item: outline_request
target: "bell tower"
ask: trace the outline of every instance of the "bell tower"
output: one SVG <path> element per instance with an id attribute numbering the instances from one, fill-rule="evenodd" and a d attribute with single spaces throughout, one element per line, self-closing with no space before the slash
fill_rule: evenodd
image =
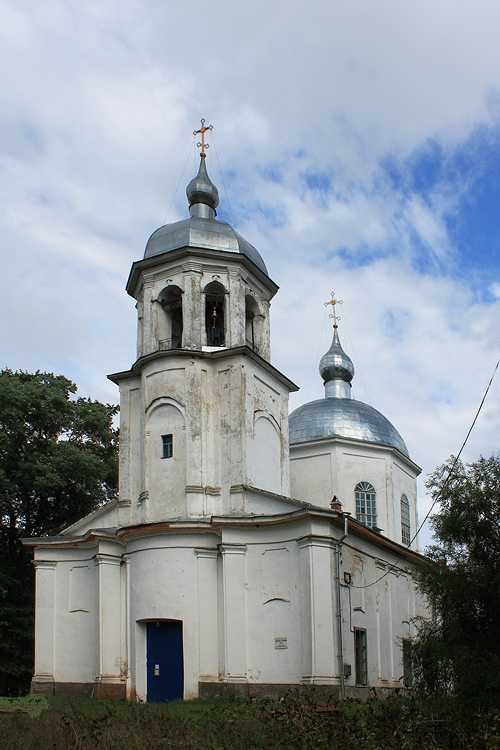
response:
<path id="1" fill-rule="evenodd" d="M 199 171 L 186 188 L 190 218 L 158 228 L 148 240 L 143 259 L 133 263 L 126 289 L 135 300 L 138 312 L 137 359 L 130 371 L 109 376 L 121 389 L 120 469 L 120 502 L 125 522 L 148 522 L 166 519 L 248 511 L 251 506 L 263 511 L 280 496 L 289 496 L 288 435 L 288 394 L 297 387 L 270 364 L 270 303 L 278 288 L 268 275 L 264 261 L 255 248 L 225 222 L 217 220 L 218 191 L 207 173 L 205 133 L 211 129 L 202 123 L 202 138 Z"/>
<path id="2" fill-rule="evenodd" d="M 189 203 L 190 218 L 158 229 L 148 240 L 143 260 L 133 265 L 126 291 L 137 300 L 138 318 L 138 358 L 159 350 L 177 349 L 208 350 L 248 346 L 266 360 L 270 361 L 270 340 L 269 309 L 271 300 L 278 288 L 269 277 L 263 260 L 255 248 L 225 222 L 216 220 L 216 210 L 219 200 L 217 189 L 208 176 L 205 154 L 202 150 L 198 174 L 189 183 L 186 192 Z"/>

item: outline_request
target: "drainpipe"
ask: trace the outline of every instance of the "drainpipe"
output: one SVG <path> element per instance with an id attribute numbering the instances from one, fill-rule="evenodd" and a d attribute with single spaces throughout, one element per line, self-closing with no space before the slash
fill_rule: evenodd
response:
<path id="1" fill-rule="evenodd" d="M 343 513 L 344 523 L 344 529 L 343 536 L 336 542 L 335 549 L 335 580 L 336 602 L 337 639 L 338 663 L 338 667 L 340 676 L 341 696 L 344 701 L 346 694 L 345 686 L 344 665 L 343 648 L 342 625 L 341 598 L 340 579 L 340 553 L 341 545 L 347 536 L 348 532 L 348 519 L 349 513 Z"/>

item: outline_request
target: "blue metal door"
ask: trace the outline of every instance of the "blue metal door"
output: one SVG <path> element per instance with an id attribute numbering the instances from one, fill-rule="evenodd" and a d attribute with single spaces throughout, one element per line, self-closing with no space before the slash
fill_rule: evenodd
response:
<path id="1" fill-rule="evenodd" d="M 183 666 L 183 644 L 182 621 L 160 621 L 147 623 L 147 702 L 158 702 L 171 701 L 183 697 L 183 685 L 184 681 Z"/>

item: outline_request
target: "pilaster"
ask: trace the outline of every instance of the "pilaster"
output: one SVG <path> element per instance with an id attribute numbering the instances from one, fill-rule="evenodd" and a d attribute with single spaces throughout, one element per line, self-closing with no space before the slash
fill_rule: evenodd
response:
<path id="1" fill-rule="evenodd" d="M 145 280 L 143 287 L 143 316 L 142 320 L 143 326 L 143 335 L 142 333 L 143 349 L 142 354 L 145 355 L 155 351 L 156 347 L 156 335 L 154 323 L 153 298 L 154 290 L 154 284 L 153 280 Z"/>
<path id="2" fill-rule="evenodd" d="M 246 681 L 247 675 L 246 630 L 245 573 L 245 561 L 246 545 L 230 544 L 221 544 L 220 549 L 222 555 L 223 577 L 224 646 L 224 679 L 231 682 Z"/>
<path id="3" fill-rule="evenodd" d="M 261 298 L 261 303 L 262 307 L 265 311 L 262 322 L 262 334 L 259 346 L 259 353 L 262 358 L 269 362 L 271 361 L 270 334 L 270 303 L 266 298 Z"/>
<path id="4" fill-rule="evenodd" d="M 99 576 L 99 674 L 96 681 L 96 698 L 109 698 L 125 697 L 125 676 L 123 672 L 123 662 L 121 650 L 121 616 L 122 612 L 121 591 L 121 555 L 105 553 L 100 553 L 94 556 L 94 560 L 98 568 Z"/>
<path id="5" fill-rule="evenodd" d="M 141 358 L 144 348 L 143 337 L 144 333 L 143 324 L 143 308 L 144 308 L 142 300 L 140 300 L 136 303 L 137 315 L 137 359 Z"/>
<path id="6" fill-rule="evenodd" d="M 130 387 L 128 383 L 120 386 L 120 438 L 119 461 L 119 499 L 131 499 L 130 442 L 131 437 L 130 402 Z"/>
<path id="7" fill-rule="evenodd" d="M 125 573 L 125 580 L 124 584 L 125 594 L 125 622 L 124 641 L 123 648 L 126 655 L 126 660 L 123 671 L 126 679 L 126 698 L 131 700 L 132 696 L 131 667 L 131 562 L 130 557 L 123 555 L 122 560 Z"/>
<path id="8" fill-rule="evenodd" d="M 54 688 L 55 633 L 55 575 L 56 561 L 40 561 L 34 560 L 36 575 L 36 608 L 35 631 L 35 669 L 31 688 L 31 692 L 36 695 L 52 695 Z"/>
<path id="9" fill-rule="evenodd" d="M 208 549 L 200 548 L 195 550 L 197 557 L 198 589 L 198 620 L 199 642 L 199 681 L 217 681 L 219 672 L 219 629 L 218 596 L 218 562 L 219 554 L 217 549 Z"/>
<path id="10" fill-rule="evenodd" d="M 303 644 L 302 652 L 303 656 L 302 681 L 309 684 L 336 684 L 338 680 L 336 661 L 334 622 L 335 618 L 334 589 L 334 582 L 332 574 L 332 559 L 335 543 L 331 538 L 311 535 L 299 540 L 301 591 L 301 610 L 303 614 L 302 632 Z"/>
<path id="11" fill-rule="evenodd" d="M 186 264 L 183 266 L 184 276 L 183 317 L 183 324 L 182 347 L 186 349 L 201 350 L 202 346 L 202 332 L 204 329 L 204 308 L 201 291 L 201 283 L 202 269 L 200 264 Z"/>
<path id="12" fill-rule="evenodd" d="M 245 290 L 239 273 L 234 271 L 229 273 L 229 286 L 228 323 L 227 328 L 228 335 L 227 347 L 235 347 L 245 345 Z"/>

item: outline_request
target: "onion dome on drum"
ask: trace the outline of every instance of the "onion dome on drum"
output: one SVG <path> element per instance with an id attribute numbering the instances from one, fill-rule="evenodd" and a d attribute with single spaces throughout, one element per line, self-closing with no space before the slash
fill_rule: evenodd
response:
<path id="1" fill-rule="evenodd" d="M 185 247 L 194 247 L 203 249 L 241 253 L 251 260 L 257 267 L 267 275 L 267 268 L 262 258 L 256 249 L 227 223 L 216 219 L 216 211 L 219 201 L 219 195 L 216 187 L 209 178 L 206 167 L 206 157 L 202 153 L 198 174 L 191 181 L 186 190 L 189 203 L 190 218 L 160 227 L 151 236 L 146 246 L 144 259 Z"/>
<path id="2" fill-rule="evenodd" d="M 354 375 L 354 367 L 350 358 L 346 355 L 341 346 L 337 328 L 335 328 L 333 340 L 330 348 L 320 361 L 319 367 L 319 371 L 325 385 L 325 395 L 327 398 L 332 396 L 345 397 L 350 398 L 351 381 Z"/>
<path id="3" fill-rule="evenodd" d="M 191 215 L 197 215 L 206 218 L 215 218 L 216 214 L 215 210 L 219 203 L 219 195 L 216 186 L 211 182 L 206 169 L 206 158 L 202 155 L 198 174 L 190 182 L 187 187 L 186 193 L 189 203 Z"/>
<path id="4" fill-rule="evenodd" d="M 289 418 L 290 445 L 328 438 L 344 438 L 362 442 L 393 447 L 409 458 L 408 450 L 403 439 L 397 430 L 382 414 L 372 407 L 351 398 L 351 381 L 354 375 L 354 368 L 351 359 L 346 355 L 341 346 L 337 329 L 335 326 L 333 340 L 330 348 L 320 361 L 319 370 L 325 386 L 325 398 L 307 403 L 295 410 Z"/>

